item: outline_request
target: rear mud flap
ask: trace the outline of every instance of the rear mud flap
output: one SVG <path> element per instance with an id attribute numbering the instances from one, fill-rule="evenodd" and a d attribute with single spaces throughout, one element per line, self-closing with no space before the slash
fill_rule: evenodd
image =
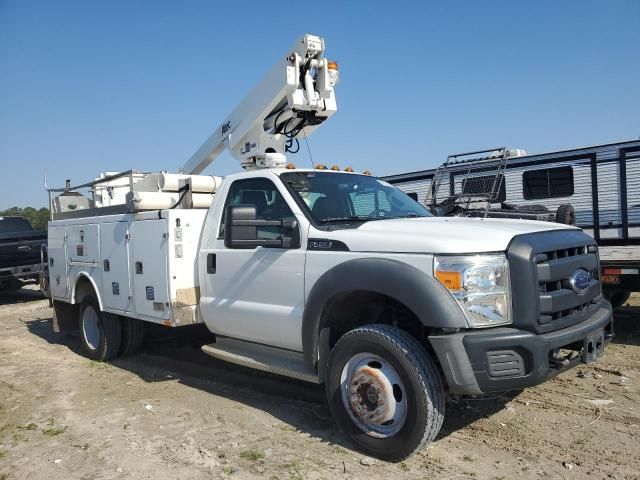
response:
<path id="1" fill-rule="evenodd" d="M 53 330 L 58 333 L 75 331 L 79 329 L 79 318 L 78 305 L 74 305 L 64 302 L 54 300 L 53 303 L 54 312 L 53 317 Z"/>

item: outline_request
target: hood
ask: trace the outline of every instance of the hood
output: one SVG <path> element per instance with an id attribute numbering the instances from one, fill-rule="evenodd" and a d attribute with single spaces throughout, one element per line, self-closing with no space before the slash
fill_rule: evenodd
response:
<path id="1" fill-rule="evenodd" d="M 544 231 L 579 230 L 575 227 L 557 223 L 525 220 L 470 218 L 462 217 L 426 217 L 369 221 L 355 228 L 341 228 L 336 230 L 310 233 L 310 237 L 325 238 L 342 241 L 348 246 L 351 251 L 370 252 L 426 253 L 456 254 L 505 251 L 513 238 L 518 235 Z"/>

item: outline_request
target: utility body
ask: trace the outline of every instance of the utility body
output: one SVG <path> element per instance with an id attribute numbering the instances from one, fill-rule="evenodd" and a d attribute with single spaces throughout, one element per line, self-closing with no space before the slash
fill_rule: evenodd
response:
<path id="1" fill-rule="evenodd" d="M 55 311 L 54 326 L 58 331 L 79 329 L 85 351 L 92 359 L 107 360 L 136 350 L 140 345 L 144 320 L 174 327 L 204 322 L 217 341 L 202 348 L 209 355 L 254 368 L 325 385 L 332 414 L 349 436 L 364 452 L 397 462 L 435 438 L 443 422 L 446 394 L 472 395 L 522 388 L 543 382 L 564 369 L 599 357 L 611 335 L 611 306 L 601 295 L 597 248 L 593 239 L 577 228 L 553 223 L 496 219 L 436 217 L 392 185 L 371 176 L 342 170 L 285 168 L 284 155 L 298 135 L 335 110 L 334 79 L 330 91 L 319 87 L 320 72 L 331 64 L 323 58 L 324 40 L 307 35 L 290 90 L 272 87 L 278 98 L 261 104 L 257 119 L 250 115 L 239 123 L 255 133 L 241 137 L 248 147 L 234 150 L 245 171 L 222 178 L 195 174 L 207 165 L 239 127 L 225 122 L 178 174 L 108 175 L 91 184 L 94 197 L 83 209 L 55 212 L 49 227 L 48 272 Z M 124 204 L 104 206 L 106 198 L 123 198 Z M 289 68 L 293 54 L 287 54 L 284 67 Z"/>

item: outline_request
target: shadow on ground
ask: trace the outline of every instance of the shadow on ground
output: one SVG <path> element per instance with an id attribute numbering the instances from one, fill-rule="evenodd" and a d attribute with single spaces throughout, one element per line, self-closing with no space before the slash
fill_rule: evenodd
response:
<path id="1" fill-rule="evenodd" d="M 0 291 L 0 305 L 7 305 L 11 304 L 24 303 L 32 301 L 41 300 L 45 299 L 44 295 L 42 294 L 40 290 L 31 288 L 27 289 L 23 288 L 15 291 Z"/>
<path id="2" fill-rule="evenodd" d="M 338 428 L 331 417 L 326 401 L 323 387 L 242 367 L 215 359 L 203 353 L 199 347 L 214 341 L 213 335 L 202 325 L 170 329 L 160 326 L 150 325 L 145 332 L 145 342 L 141 352 L 133 356 L 115 360 L 112 364 L 135 374 L 147 382 L 159 382 L 177 379 L 182 384 L 262 410 L 297 429 L 327 442 L 353 450 L 346 437 Z M 478 420 L 499 411 L 516 393 L 477 399 L 470 399 L 448 402 L 446 416 L 439 438 L 444 437 Z M 82 354 L 80 341 L 77 335 L 53 333 L 51 319 L 31 321 L 27 323 L 30 332 L 52 344 L 64 345 L 77 354 Z"/>
<path id="3" fill-rule="evenodd" d="M 628 306 L 614 310 L 614 326 L 615 336 L 613 341 L 620 344 L 635 345 L 640 345 L 640 307 L 636 306 Z"/>

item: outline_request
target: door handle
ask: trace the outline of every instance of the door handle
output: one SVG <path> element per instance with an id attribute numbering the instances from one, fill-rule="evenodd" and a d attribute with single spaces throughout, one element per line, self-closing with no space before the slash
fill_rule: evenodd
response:
<path id="1" fill-rule="evenodd" d="M 18 251 L 23 252 L 31 251 L 33 247 L 24 245 L 23 246 L 19 246 L 17 249 Z"/>
<path id="2" fill-rule="evenodd" d="M 211 253 L 207 255 L 207 273 L 210 274 L 215 274 L 216 272 L 216 254 L 211 254 Z"/>

